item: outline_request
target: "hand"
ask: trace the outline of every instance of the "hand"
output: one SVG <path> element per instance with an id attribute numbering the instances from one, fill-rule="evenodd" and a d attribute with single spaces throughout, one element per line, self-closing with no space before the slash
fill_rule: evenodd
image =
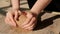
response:
<path id="1" fill-rule="evenodd" d="M 36 16 L 30 12 L 24 12 L 28 15 L 26 15 L 27 17 L 26 21 L 20 26 L 23 28 L 29 30 L 33 30 L 34 26 L 35 28 L 36 20 Z"/>
<path id="2" fill-rule="evenodd" d="M 17 19 L 19 13 L 20 15 L 21 13 L 21 11 L 20 10 L 16 10 L 12 9 L 14 10 L 9 11 L 6 15 L 5 21 L 7 25 L 8 24 L 12 26 L 16 26 L 16 24 L 15 20 Z"/>

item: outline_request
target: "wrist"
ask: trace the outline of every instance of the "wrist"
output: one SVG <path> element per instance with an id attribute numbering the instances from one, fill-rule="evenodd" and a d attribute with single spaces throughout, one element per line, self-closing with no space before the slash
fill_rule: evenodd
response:
<path id="1" fill-rule="evenodd" d="M 37 11 L 31 10 L 30 11 L 30 12 L 36 15 L 37 17 L 39 13 L 35 12 Z"/>
<path id="2" fill-rule="evenodd" d="M 26 11 L 30 13 L 35 17 L 37 17 L 39 15 L 35 13 L 30 10 L 28 10 Z"/>
<path id="3" fill-rule="evenodd" d="M 12 7 L 12 9 L 17 10 L 19 10 L 19 7 Z"/>
<path id="4" fill-rule="evenodd" d="M 12 10 L 19 10 L 19 8 L 12 8 Z"/>
<path id="5" fill-rule="evenodd" d="M 14 8 L 10 9 L 14 12 L 16 11 L 20 11 L 20 10 L 16 8 Z"/>

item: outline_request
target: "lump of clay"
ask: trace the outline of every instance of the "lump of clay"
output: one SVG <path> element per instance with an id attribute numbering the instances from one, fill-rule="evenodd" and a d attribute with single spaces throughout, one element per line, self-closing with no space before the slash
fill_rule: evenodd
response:
<path id="1" fill-rule="evenodd" d="M 20 25 L 24 23 L 26 19 L 27 18 L 25 14 L 23 14 L 19 16 L 17 21 L 16 21 L 18 26 L 20 27 Z"/>
<path id="2" fill-rule="evenodd" d="M 24 14 L 22 14 L 19 16 L 17 21 L 16 22 L 17 26 L 18 24 L 17 31 L 18 29 L 21 33 L 21 31 L 24 32 L 28 32 L 29 30 L 24 29 L 19 26 L 24 23 L 26 19 L 27 19 L 26 14 L 22 13 Z"/>

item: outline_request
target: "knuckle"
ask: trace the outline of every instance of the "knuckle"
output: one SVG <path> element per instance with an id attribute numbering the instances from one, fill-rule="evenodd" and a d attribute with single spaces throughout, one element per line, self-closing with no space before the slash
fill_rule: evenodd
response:
<path id="1" fill-rule="evenodd" d="M 30 19 L 31 17 L 32 19 L 33 15 L 28 13 L 27 15 Z"/>
<path id="2" fill-rule="evenodd" d="M 10 16 L 12 14 L 9 12 L 5 14 L 8 16 Z"/>
<path id="3" fill-rule="evenodd" d="M 6 17 L 8 14 L 9 13 L 6 13 Z"/>

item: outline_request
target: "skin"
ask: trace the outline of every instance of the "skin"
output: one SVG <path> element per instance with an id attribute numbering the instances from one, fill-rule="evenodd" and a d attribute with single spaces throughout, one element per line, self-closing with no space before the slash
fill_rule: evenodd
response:
<path id="1" fill-rule="evenodd" d="M 24 12 L 26 13 L 28 18 L 27 17 L 26 21 L 20 26 L 25 29 L 32 30 L 33 29 L 35 24 L 36 24 L 36 18 L 39 13 L 49 4 L 52 0 L 37 0 L 35 4 L 30 11 L 30 13 L 28 12 Z M 10 25 L 13 26 L 17 27 L 16 26 L 16 24 L 15 20 L 16 20 L 18 15 L 20 14 L 20 16 L 22 12 L 19 10 L 20 6 L 19 8 L 20 4 L 19 6 L 19 0 L 11 0 L 12 4 L 12 10 L 10 11 L 6 14 L 5 22 Z M 14 14 L 14 18 L 13 16 Z M 12 12 L 11 13 L 11 11 L 12 11 Z M 33 13 L 33 14 L 32 15 L 32 13 Z M 35 14 L 35 15 L 34 16 L 34 14 Z"/>

